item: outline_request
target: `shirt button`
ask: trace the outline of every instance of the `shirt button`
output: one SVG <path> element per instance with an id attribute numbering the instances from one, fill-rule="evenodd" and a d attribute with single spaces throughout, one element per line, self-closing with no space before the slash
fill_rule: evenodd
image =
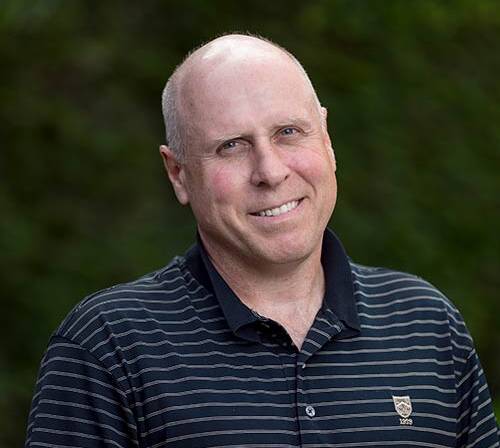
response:
<path id="1" fill-rule="evenodd" d="M 314 407 L 309 405 L 309 406 L 306 407 L 305 411 L 307 415 L 311 418 L 315 416 L 315 409 Z"/>

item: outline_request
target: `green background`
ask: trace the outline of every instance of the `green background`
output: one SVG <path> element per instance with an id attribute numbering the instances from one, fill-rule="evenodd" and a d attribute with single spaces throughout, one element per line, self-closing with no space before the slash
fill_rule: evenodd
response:
<path id="1" fill-rule="evenodd" d="M 173 255 L 183 253 L 193 240 L 194 225 L 189 210 L 177 204 L 163 172 L 157 146 L 164 141 L 159 95 L 168 76 L 189 49 L 224 32 L 239 30 L 262 34 L 288 48 L 302 61 L 329 112 L 329 124 L 338 163 L 339 199 L 331 225 L 343 240 L 350 256 L 359 263 L 391 267 L 421 275 L 439 287 L 461 309 L 476 343 L 494 397 L 500 394 L 499 320 L 500 260 L 499 216 L 500 204 L 500 7 L 495 0 L 297 1 L 124 1 L 0 0 L 0 276 L 2 313 L 0 319 L 0 447 L 21 446 L 38 364 L 51 333 L 69 310 L 87 294 L 117 282 L 126 281 L 166 264 Z"/>

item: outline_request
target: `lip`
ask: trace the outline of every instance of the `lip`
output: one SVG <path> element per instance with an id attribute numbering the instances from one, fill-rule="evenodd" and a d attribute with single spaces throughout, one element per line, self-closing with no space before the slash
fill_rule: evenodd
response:
<path id="1" fill-rule="evenodd" d="M 249 213 L 252 217 L 266 220 L 270 221 L 271 220 L 275 220 L 284 218 L 293 214 L 301 207 L 304 197 L 299 197 L 301 198 L 290 199 L 275 205 L 269 206 L 265 206 L 254 211 Z M 276 216 L 260 216 L 258 213 L 261 211 L 280 207 L 281 205 L 286 204 L 294 201 L 298 201 L 298 205 L 292 210 L 286 213 Z"/>

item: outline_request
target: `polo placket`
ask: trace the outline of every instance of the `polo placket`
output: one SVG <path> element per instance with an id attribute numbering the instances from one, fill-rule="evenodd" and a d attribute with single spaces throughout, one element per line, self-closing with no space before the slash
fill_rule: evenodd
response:
<path id="1" fill-rule="evenodd" d="M 300 435 L 301 445 L 306 439 L 308 443 L 312 442 L 307 434 L 314 432 L 317 428 L 315 422 L 316 419 L 321 418 L 321 408 L 316 401 L 309 395 L 308 390 L 313 386 L 314 378 L 309 377 L 307 366 L 311 359 L 315 357 L 320 350 L 340 333 L 344 327 L 331 310 L 327 309 L 326 311 L 320 311 L 307 335 L 303 345 L 297 357 L 296 364 L 296 389 L 298 422 Z"/>
<path id="2" fill-rule="evenodd" d="M 314 378 L 310 378 L 307 373 L 307 365 L 327 343 L 341 334 L 345 327 L 330 309 L 320 311 L 305 339 L 300 351 L 295 346 L 283 327 L 274 321 L 255 314 L 259 320 L 258 326 L 261 327 L 257 331 L 263 338 L 264 345 L 276 352 L 281 358 L 284 375 L 288 380 L 289 400 L 295 411 L 297 442 L 297 446 L 302 446 L 304 439 L 309 444 L 314 442 L 310 437 L 317 429 L 314 419 L 321 418 L 321 408 L 308 393 L 308 389 L 313 386 Z"/>

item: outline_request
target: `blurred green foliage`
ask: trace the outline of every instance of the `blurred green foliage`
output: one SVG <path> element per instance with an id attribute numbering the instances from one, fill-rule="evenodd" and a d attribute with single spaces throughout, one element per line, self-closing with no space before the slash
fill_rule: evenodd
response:
<path id="1" fill-rule="evenodd" d="M 342 238 L 352 259 L 365 264 L 382 265 L 422 275 L 443 290 L 463 312 L 476 342 L 494 396 L 500 393 L 499 321 L 500 259 L 499 219 L 500 165 L 500 8 L 495 0 L 322 1 L 204 1 L 200 0 L 125 2 L 116 1 L 4 0 L 0 3 L 0 259 L 2 312 L 1 317 L 2 344 L 0 354 L 0 447 L 21 446 L 37 368 L 48 338 L 65 314 L 86 294 L 117 282 L 126 281 L 166 264 L 172 256 L 183 252 L 193 240 L 194 225 L 189 211 L 176 204 L 163 172 L 157 149 L 163 138 L 159 95 L 168 76 L 189 49 L 221 33 L 238 30 L 262 34 L 289 48 L 304 64 L 329 112 L 329 124 L 338 161 L 339 201 L 331 225 Z"/>

